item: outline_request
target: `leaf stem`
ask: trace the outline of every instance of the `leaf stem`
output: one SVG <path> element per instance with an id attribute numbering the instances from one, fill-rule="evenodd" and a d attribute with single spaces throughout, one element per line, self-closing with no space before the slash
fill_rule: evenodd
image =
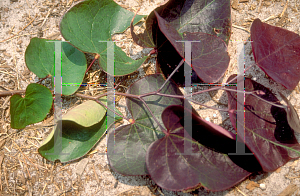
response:
<path id="1" fill-rule="evenodd" d="M 93 60 L 90 64 L 86 71 L 85 70 L 85 75 L 94 63 L 96 60 L 97 59 L 101 56 L 98 54 L 96 54 Z"/>
<path id="2" fill-rule="evenodd" d="M 158 92 L 160 92 L 166 84 L 171 78 L 175 73 L 181 66 L 184 62 L 184 59 L 182 59 L 177 67 L 175 68 L 171 74 L 166 80 L 163 84 L 157 91 Z"/>

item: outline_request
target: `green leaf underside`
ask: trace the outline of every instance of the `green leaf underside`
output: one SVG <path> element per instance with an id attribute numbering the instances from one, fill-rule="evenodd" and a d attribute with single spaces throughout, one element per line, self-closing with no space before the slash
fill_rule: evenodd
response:
<path id="1" fill-rule="evenodd" d="M 106 57 L 107 49 L 107 45 L 106 41 L 111 41 L 111 36 L 116 33 L 123 33 L 129 26 L 134 14 L 118 5 L 118 4 L 111 0 L 89 0 L 80 3 L 71 8 L 64 16 L 60 25 L 60 29 L 63 36 L 66 40 L 70 40 L 70 43 L 82 51 L 89 53 L 96 53 L 100 55 L 100 65 L 103 70 L 106 71 L 107 63 Z M 125 75 L 133 72 L 144 62 L 147 57 L 142 58 L 137 61 L 133 60 L 129 57 L 118 47 L 114 44 L 115 58 L 115 75 Z M 144 15 L 137 15 L 134 21 L 134 25 L 144 17 Z"/>
<path id="2" fill-rule="evenodd" d="M 57 138 L 56 142 L 54 142 L 54 134 L 58 131 L 57 126 L 51 133 L 45 141 L 45 143 L 37 151 L 45 158 L 50 161 L 60 160 L 62 163 L 74 160 L 79 158 L 83 156 L 90 151 L 91 148 L 98 142 L 101 137 L 105 132 L 106 128 L 106 122 L 107 118 L 103 118 L 100 122 L 90 127 L 84 127 L 77 124 L 71 121 L 62 121 L 62 137 Z M 61 150 L 58 145 L 56 147 L 55 144 L 59 144 L 61 141 Z"/>
<path id="3" fill-rule="evenodd" d="M 13 95 L 10 100 L 11 125 L 12 128 L 17 129 L 22 129 L 28 125 L 42 121 L 46 116 L 51 108 L 52 104 L 52 95 L 51 91 L 47 88 L 43 86 L 38 84 L 33 83 L 28 85 L 25 93 L 25 97 L 23 98 L 19 95 Z"/>
<path id="4" fill-rule="evenodd" d="M 113 124 L 108 124 L 108 118 L 105 112 L 103 116 L 103 111 L 102 106 L 99 107 L 94 105 L 94 103 L 86 103 L 91 106 L 93 105 L 98 109 L 92 109 L 94 115 L 100 118 L 94 118 L 88 122 L 80 122 L 68 120 L 66 119 L 70 119 L 67 114 L 67 117 L 63 117 L 62 124 L 62 137 L 57 139 L 57 144 L 60 140 L 62 148 L 56 152 L 55 149 L 56 148 L 54 140 L 54 134 L 60 130 L 56 127 L 43 142 L 42 146 L 37 150 L 42 156 L 48 160 L 52 161 L 59 160 L 62 162 L 68 162 L 79 158 L 83 156 L 89 152 L 105 133 L 106 129 Z M 83 115 L 76 111 L 79 108 L 75 108 L 67 112 L 72 114 L 72 119 L 79 119 Z M 121 119 L 119 116 L 115 116 L 115 121 L 110 121 L 113 122 L 117 121 Z M 117 108 L 115 112 L 121 113 Z M 86 127 L 85 127 L 81 125 L 87 125 L 91 125 Z M 96 114 L 94 113 L 100 112 L 102 114 Z M 82 105 L 85 106 L 87 104 Z M 52 153 L 54 154 L 47 154 Z"/>
<path id="5" fill-rule="evenodd" d="M 147 149 L 151 143 L 163 137 L 164 135 L 161 131 L 151 115 L 144 105 L 140 101 L 126 97 L 126 104 L 135 122 L 134 124 L 127 125 L 119 127 L 114 131 L 108 131 L 108 142 L 107 146 L 108 154 L 108 159 L 113 169 L 119 173 L 126 175 L 146 175 L 148 174 L 145 163 Z M 164 78 L 159 74 L 153 74 L 141 79 L 130 86 L 127 93 L 138 95 L 155 91 L 165 82 Z M 143 98 L 155 116 L 162 125 L 163 126 L 161 114 L 164 109 L 170 105 L 183 105 L 183 100 L 176 98 L 174 98 L 152 95 Z M 177 95 L 182 95 L 182 94 L 178 87 L 172 82 L 168 82 L 166 86 L 162 89 L 161 93 Z"/>
<path id="6" fill-rule="evenodd" d="M 74 93 L 80 86 L 84 77 L 85 72 L 87 65 L 86 59 L 84 54 L 78 50 L 68 43 L 65 42 L 61 43 L 62 55 L 61 71 L 62 83 L 62 94 L 66 95 L 70 95 Z M 53 84 L 55 73 L 55 49 L 54 42 L 46 42 L 55 40 L 51 40 L 36 38 L 32 38 L 26 50 L 25 55 L 25 61 L 27 66 L 29 70 L 36 74 L 39 78 L 43 78 L 48 75 L 52 75 L 52 87 L 54 87 L 54 82 Z"/>
<path id="7" fill-rule="evenodd" d="M 61 118 L 64 120 L 67 120 L 76 122 L 77 124 L 82 126 L 85 127 L 89 127 L 99 122 L 106 114 L 106 108 L 105 108 L 96 102 L 92 100 L 89 100 L 79 105 L 71 110 Z M 105 102 L 103 101 L 105 105 L 106 103 L 106 99 Z"/>

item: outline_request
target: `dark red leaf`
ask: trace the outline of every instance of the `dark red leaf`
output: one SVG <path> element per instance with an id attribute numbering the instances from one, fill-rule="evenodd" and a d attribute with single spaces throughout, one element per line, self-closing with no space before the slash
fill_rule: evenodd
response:
<path id="1" fill-rule="evenodd" d="M 140 41 L 136 40 L 138 44 L 141 43 L 147 43 L 149 46 L 152 43 L 156 43 L 156 39 L 157 21 L 154 12 L 155 11 L 164 19 L 172 25 L 179 33 L 188 32 L 201 32 L 217 36 L 224 40 L 227 44 L 231 34 L 231 23 L 230 16 L 231 18 L 230 1 L 228 0 L 220 0 L 216 1 L 212 0 L 205 1 L 201 0 L 170 0 L 165 3 L 154 10 L 150 13 L 146 21 L 146 29 L 143 35 L 139 36 Z M 149 37 L 153 36 L 153 41 L 149 41 Z"/>
<path id="2" fill-rule="evenodd" d="M 300 154 L 300 147 L 294 135 L 294 132 L 288 124 L 286 112 L 284 108 L 277 107 L 263 101 L 252 95 L 245 94 L 245 103 L 236 102 L 236 93 L 227 91 L 228 99 L 228 103 L 229 109 L 234 111 L 229 113 L 232 124 L 236 129 L 236 123 L 242 123 L 237 121 L 237 118 L 235 112 L 238 104 L 244 104 L 245 112 L 245 130 L 237 130 L 237 134 L 241 137 L 244 136 L 246 145 L 254 154 L 257 159 L 260 163 L 264 171 L 273 171 L 282 166 L 291 159 L 298 158 Z M 280 105 L 280 103 L 274 94 L 268 89 L 262 85 L 246 77 L 245 82 L 245 91 L 253 91 L 258 90 L 261 92 L 256 94 L 258 96 L 270 102 L 275 103 Z M 229 88 L 236 90 L 236 86 L 230 86 Z M 232 75 L 227 82 L 236 76 Z M 232 84 L 236 83 L 236 79 Z"/>
<path id="3" fill-rule="evenodd" d="M 177 32 L 173 26 L 161 17 L 155 12 L 158 21 L 159 27 L 162 32 L 168 40 L 176 50 L 177 52 L 170 53 L 170 51 L 166 50 L 161 50 L 165 42 L 158 41 L 158 55 L 167 61 L 172 59 L 179 54 L 183 59 L 185 56 L 185 47 L 183 42 L 177 42 L 185 40 L 192 41 L 201 41 L 197 42 L 191 43 L 192 61 L 192 65 L 193 69 L 201 80 L 207 83 L 214 83 L 220 80 L 220 79 L 224 74 L 228 67 L 230 59 L 227 51 L 227 47 L 224 41 L 216 36 L 204 33 L 199 32 L 195 33 L 186 32 L 181 35 Z M 162 71 L 164 69 L 162 65 L 161 67 Z M 158 62 L 160 59 L 158 57 Z M 159 62 L 160 66 L 162 64 Z"/>
<path id="4" fill-rule="evenodd" d="M 295 33 L 282 28 L 270 25 L 262 22 L 258 19 L 255 19 L 252 24 L 251 31 L 252 49 L 255 61 L 260 68 L 268 75 L 277 82 L 281 84 L 285 87 L 290 90 L 294 89 L 298 83 L 300 79 L 300 36 Z"/>
<path id="5" fill-rule="evenodd" d="M 165 77 L 168 77 L 184 57 L 182 51 L 177 55 L 178 48 L 174 49 L 173 39 L 171 45 L 168 39 L 170 36 L 182 35 L 180 40 L 182 40 L 184 32 L 189 35 L 184 37 L 187 39 L 196 39 L 200 40 L 204 38 L 195 34 L 200 32 L 217 36 L 228 43 L 231 34 L 230 5 L 230 0 L 221 0 L 217 1 L 211 0 L 206 1 L 198 0 L 184 0 L 182 1 L 170 0 L 168 1 L 151 12 L 146 21 L 146 29 L 144 33 L 139 35 L 135 35 L 132 30 L 132 34 L 134 41 L 144 47 L 154 47 L 153 43 L 158 50 L 157 61 L 157 66 L 160 67 Z M 192 83 L 206 82 L 211 83 L 217 82 L 224 72 L 225 66 L 227 69 L 228 63 L 219 67 L 215 63 L 215 66 L 209 74 L 203 73 L 201 69 L 210 66 L 203 63 L 206 61 L 201 59 L 193 58 L 193 62 L 198 65 L 202 61 L 202 65 L 197 66 L 197 69 L 193 67 L 192 74 Z M 172 27 L 176 31 L 162 33 L 158 26 L 157 18 L 155 12 Z M 184 86 L 184 66 L 182 66 L 172 78 L 177 85 Z M 195 45 L 193 48 L 194 57 L 199 50 L 194 50 Z M 214 73 L 211 77 L 207 77 L 210 73 Z M 220 60 L 226 62 L 226 58 Z M 213 41 L 217 43 L 221 41 Z M 167 39 L 165 34 L 168 34 Z M 213 65 L 213 62 L 208 63 Z"/>
<path id="6" fill-rule="evenodd" d="M 147 152 L 146 161 L 147 168 L 152 179 L 161 187 L 168 190 L 180 191 L 192 189 L 201 185 L 209 190 L 218 191 L 224 190 L 233 186 L 247 177 L 250 173 L 236 165 L 226 154 L 230 145 L 231 151 L 235 146 L 235 135 L 230 133 L 219 126 L 206 121 L 196 116 L 195 113 L 192 113 L 193 127 L 193 135 L 200 141 L 198 142 L 190 136 L 183 126 L 183 122 L 184 112 L 188 112 L 181 106 L 168 106 L 161 115 L 165 126 L 168 130 L 168 134 L 164 137 L 152 143 L 149 147 Z M 184 154 L 184 146 L 185 142 L 190 143 L 192 154 Z"/>

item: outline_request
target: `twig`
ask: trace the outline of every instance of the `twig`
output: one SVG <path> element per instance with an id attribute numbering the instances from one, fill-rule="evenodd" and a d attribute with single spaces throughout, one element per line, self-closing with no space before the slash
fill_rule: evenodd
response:
<path id="1" fill-rule="evenodd" d="M 46 183 L 41 193 L 42 196 L 47 185 L 47 183 Z"/>
<path id="2" fill-rule="evenodd" d="M 242 192 L 239 188 L 235 187 L 238 191 L 239 192 L 244 196 L 248 196 L 246 194 Z"/>
<path id="3" fill-rule="evenodd" d="M 43 26 L 51 13 L 53 11 L 54 7 L 54 5 L 48 12 L 43 22 L 40 26 L 41 28 Z"/>
<path id="4" fill-rule="evenodd" d="M 232 27 L 234 27 L 245 31 L 249 33 L 251 32 L 247 29 L 236 25 L 232 24 Z"/>
<path id="5" fill-rule="evenodd" d="M 29 23 L 14 35 L 8 38 L 1 41 L 0 42 L 1 43 L 2 43 L 9 40 L 10 39 L 16 36 L 17 35 L 31 24 L 32 24 L 32 22 L 36 19 L 37 15 L 29 22 Z"/>
<path id="6" fill-rule="evenodd" d="M 272 15 L 271 16 L 261 21 L 264 22 L 265 22 L 269 20 L 275 19 L 280 16 L 276 16 Z"/>
<path id="7" fill-rule="evenodd" d="M 284 14 L 287 8 L 289 1 L 290 0 L 287 0 L 284 8 L 282 12 L 279 16 L 280 19 Z"/>

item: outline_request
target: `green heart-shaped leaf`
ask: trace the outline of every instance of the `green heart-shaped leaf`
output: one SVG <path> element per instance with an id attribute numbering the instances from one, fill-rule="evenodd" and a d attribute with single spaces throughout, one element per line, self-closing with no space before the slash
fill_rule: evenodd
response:
<path id="1" fill-rule="evenodd" d="M 71 110 L 65 115 L 62 118 L 62 137 L 58 136 L 56 142 L 59 143 L 61 142 L 61 149 L 58 148 L 59 152 L 55 151 L 57 146 L 55 144 L 54 136 L 59 131 L 57 125 L 55 128 L 43 142 L 41 146 L 38 151 L 43 157 L 50 161 L 60 160 L 63 163 L 77 159 L 83 156 L 89 152 L 100 139 L 104 134 L 107 128 L 113 124 L 107 124 L 107 120 L 106 109 L 104 107 L 93 101 L 87 101 Z M 115 116 L 115 122 L 121 119 L 119 116 Z M 116 112 L 121 113 L 116 108 Z M 86 113 L 89 111 L 89 114 Z M 101 100 L 105 102 L 107 101 Z M 98 106 L 94 105 L 98 104 Z"/>
<path id="2" fill-rule="evenodd" d="M 24 98 L 17 94 L 13 95 L 10 100 L 11 127 L 15 129 L 21 129 L 31 124 L 40 122 L 44 119 L 51 108 L 53 99 L 52 100 L 52 95 L 51 91 L 47 88 L 41 85 L 34 83 L 29 84 L 26 90 Z"/>
<path id="3" fill-rule="evenodd" d="M 84 77 L 85 71 L 87 66 L 87 62 L 84 53 L 83 53 L 68 43 L 64 42 L 61 43 L 62 49 L 62 65 L 61 69 L 62 85 L 62 94 L 66 95 L 70 95 L 74 93 L 80 86 Z M 55 40 L 51 40 L 36 38 L 32 38 L 26 50 L 25 55 L 25 61 L 27 66 L 29 70 L 36 74 L 39 78 L 43 78 L 49 75 L 53 76 L 51 77 L 53 82 L 54 73 L 55 61 L 54 57 L 55 47 L 54 42 L 46 42 Z M 52 81 L 52 87 L 54 85 Z"/>
<path id="4" fill-rule="evenodd" d="M 68 11 L 63 17 L 60 24 L 60 29 L 63 36 L 66 40 L 70 40 L 70 43 L 82 51 L 89 53 L 96 53 L 100 55 L 100 59 L 99 60 L 101 68 L 105 71 L 107 71 L 107 43 L 104 41 L 111 41 L 111 36 L 116 33 L 123 33 L 129 26 L 134 14 L 120 6 L 112 0 L 88 0 L 77 4 Z M 138 60 L 134 60 L 129 57 L 118 47 L 114 44 L 115 60 L 115 70 L 114 75 L 124 75 L 134 72 L 144 62 L 147 57 Z M 141 15 L 137 15 L 133 23 L 135 24 L 141 20 L 145 16 Z"/>

